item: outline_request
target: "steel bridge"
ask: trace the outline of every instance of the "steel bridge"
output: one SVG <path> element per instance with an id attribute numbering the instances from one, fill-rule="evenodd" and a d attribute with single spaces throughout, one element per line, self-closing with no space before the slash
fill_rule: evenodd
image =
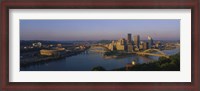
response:
<path id="1" fill-rule="evenodd" d="M 105 52 L 110 51 L 106 46 L 102 45 L 91 45 L 90 49 L 91 47 L 91 51 L 100 52 Z M 93 48 L 103 48 L 103 50 L 97 50 Z"/>
<path id="2" fill-rule="evenodd" d="M 158 49 L 149 49 L 147 50 L 146 50 L 142 52 L 136 52 L 136 54 L 140 55 L 144 55 L 155 56 L 168 58 L 170 57 L 163 52 Z M 160 54 L 151 53 L 153 52 L 158 52 Z"/>

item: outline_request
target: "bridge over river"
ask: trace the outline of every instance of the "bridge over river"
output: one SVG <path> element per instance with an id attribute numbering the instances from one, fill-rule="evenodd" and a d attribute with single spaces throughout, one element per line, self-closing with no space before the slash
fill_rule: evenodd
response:
<path id="1" fill-rule="evenodd" d="M 110 51 L 106 46 L 102 45 L 91 45 L 90 48 L 91 51 L 98 52 L 105 52 Z"/>
<path id="2" fill-rule="evenodd" d="M 145 56 L 143 55 L 155 56 L 169 58 L 169 56 L 163 52 L 158 49 L 149 49 L 139 52 L 132 52 L 132 54 L 135 54 Z M 91 47 L 91 51 L 100 52 L 105 52 L 110 51 L 106 46 L 101 44 L 102 45 L 97 44 L 95 45 L 91 45 L 90 49 Z M 95 49 L 97 48 L 101 48 L 101 50 Z"/>
<path id="3" fill-rule="evenodd" d="M 162 57 L 169 58 L 169 56 L 163 52 L 158 49 L 150 49 L 140 52 L 133 52 L 139 55 L 144 55 L 155 56 Z M 155 53 L 153 52 L 158 52 L 156 53 Z M 159 53 L 160 54 L 156 54 L 158 53 Z"/>

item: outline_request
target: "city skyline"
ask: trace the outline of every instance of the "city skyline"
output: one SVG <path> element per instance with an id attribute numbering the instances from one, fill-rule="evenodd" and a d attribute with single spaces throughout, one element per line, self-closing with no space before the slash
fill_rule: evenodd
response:
<path id="1" fill-rule="evenodd" d="M 85 40 L 116 40 L 120 38 L 126 38 L 126 37 L 127 32 L 132 34 L 132 40 L 134 35 L 139 35 L 141 40 L 147 40 L 147 37 L 150 36 L 154 38 L 156 40 L 180 40 L 180 21 L 178 20 L 20 20 L 20 40 L 46 40 L 61 41 L 80 40 L 84 41 Z"/>

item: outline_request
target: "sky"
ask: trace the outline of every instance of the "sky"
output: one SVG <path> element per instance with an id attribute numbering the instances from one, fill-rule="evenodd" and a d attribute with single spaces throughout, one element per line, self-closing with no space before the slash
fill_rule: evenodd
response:
<path id="1" fill-rule="evenodd" d="M 154 40 L 180 40 L 180 20 L 20 20 L 20 40 L 48 40 L 61 41 L 88 40 L 117 40 L 121 38 L 127 38 L 127 34 L 130 33 L 132 34 L 132 39 L 134 35 L 140 35 L 140 39 L 143 40 L 147 40 L 147 36 L 151 36 Z"/>

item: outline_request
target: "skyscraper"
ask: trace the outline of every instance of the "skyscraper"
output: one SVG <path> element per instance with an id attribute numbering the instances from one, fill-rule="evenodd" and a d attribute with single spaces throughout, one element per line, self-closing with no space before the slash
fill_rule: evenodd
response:
<path id="1" fill-rule="evenodd" d="M 134 45 L 130 44 L 128 45 L 127 46 L 127 51 L 129 52 L 133 52 L 133 46 Z"/>
<path id="2" fill-rule="evenodd" d="M 138 48 L 139 48 L 140 42 L 140 36 L 139 35 L 135 35 L 134 38 L 134 43 L 137 47 Z"/>
<path id="3" fill-rule="evenodd" d="M 143 45 L 143 49 L 146 50 L 148 49 L 148 42 L 144 42 Z"/>
<path id="4" fill-rule="evenodd" d="M 128 33 L 127 40 L 127 50 L 128 52 L 132 52 L 133 50 L 132 40 L 131 35 L 132 34 Z"/>
<path id="5" fill-rule="evenodd" d="M 131 35 L 129 32 L 127 38 L 127 42 L 128 46 L 130 44 L 132 44 L 132 41 L 131 38 L 132 40 Z"/>
<path id="6" fill-rule="evenodd" d="M 125 44 L 125 39 L 122 38 L 116 42 L 116 49 L 121 51 L 125 51 L 125 47 L 126 49 Z"/>
<path id="7" fill-rule="evenodd" d="M 153 45 L 153 41 L 152 37 L 148 36 L 148 44 L 149 46 L 147 47 L 151 48 Z"/>

